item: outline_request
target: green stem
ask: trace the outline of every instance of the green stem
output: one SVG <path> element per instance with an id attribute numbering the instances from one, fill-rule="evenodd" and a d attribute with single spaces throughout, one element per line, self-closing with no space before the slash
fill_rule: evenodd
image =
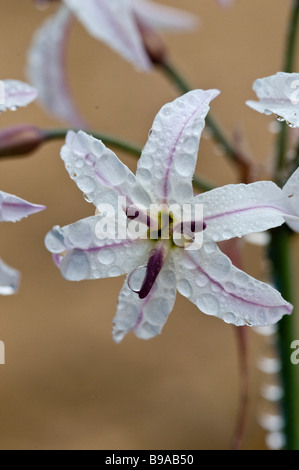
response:
<path id="1" fill-rule="evenodd" d="M 284 389 L 284 394 L 282 400 L 282 410 L 284 415 L 286 443 L 285 448 L 288 450 L 299 450 L 297 419 L 298 421 L 298 415 L 297 402 L 298 396 L 297 375 L 295 366 L 291 363 L 290 356 L 290 347 L 292 342 L 295 338 L 295 313 L 289 316 L 284 316 L 278 324 L 278 343 L 282 366 L 281 371 L 281 376 Z M 274 282 L 284 298 L 295 306 L 296 301 L 294 287 L 291 246 L 291 232 L 285 225 L 276 229 L 272 230 L 272 234 L 270 248 L 270 257 L 273 267 Z M 284 71 L 290 73 L 294 70 L 299 17 L 299 0 L 293 0 L 287 34 L 285 56 Z M 284 173 L 286 169 L 286 156 L 288 145 L 288 140 L 289 134 L 287 125 L 283 123 L 279 134 L 277 143 L 276 166 L 275 178 L 277 183 L 283 184 L 285 176 Z"/>
<path id="2" fill-rule="evenodd" d="M 139 158 L 142 152 L 142 148 L 135 144 L 108 134 L 96 132 L 97 131 L 86 131 L 87 133 L 100 140 L 104 142 L 104 144 L 126 152 L 138 158 Z M 206 179 L 194 174 L 193 183 L 194 188 L 201 192 L 207 191 L 213 189 L 214 189 L 215 185 Z M 64 139 L 69 131 L 69 129 L 53 129 L 49 130 L 44 130 L 44 141 Z"/>
<path id="3" fill-rule="evenodd" d="M 219 124 L 209 111 L 209 113 L 206 118 L 206 125 L 210 130 L 215 140 L 220 146 L 221 148 L 230 159 L 234 163 L 240 163 L 240 156 L 239 152 L 235 150 L 234 146 L 229 139 Z M 161 68 L 162 72 L 171 80 L 181 93 L 185 94 L 194 89 L 186 80 L 176 68 L 169 61 L 167 62 L 159 63 L 157 66 Z"/>
<path id="4" fill-rule="evenodd" d="M 89 134 L 105 143 L 105 145 L 113 146 L 115 148 L 126 152 L 138 157 L 140 156 L 142 149 L 136 145 L 132 143 L 127 141 L 108 134 L 96 132 L 97 131 L 85 131 Z M 69 129 L 53 129 L 45 131 L 45 141 L 53 140 L 64 139 L 69 131 Z M 79 130 L 75 130 L 76 133 Z"/>
<path id="5" fill-rule="evenodd" d="M 287 32 L 285 55 L 283 70 L 288 73 L 292 73 L 294 71 L 296 59 L 297 38 L 298 32 L 299 8 L 299 0 L 293 0 Z M 278 135 L 277 149 L 276 164 L 276 175 L 279 182 L 283 182 L 283 176 L 282 174 L 285 167 L 285 161 L 287 149 L 288 142 L 289 128 L 284 121 L 284 123 L 281 123 L 281 129 Z"/>
<path id="6" fill-rule="evenodd" d="M 293 72 L 295 66 L 297 42 L 298 27 L 299 11 L 299 0 L 293 0 L 293 4 L 292 6 L 289 24 L 287 34 L 286 49 L 285 56 L 284 71 L 288 73 Z"/>
<path id="7" fill-rule="evenodd" d="M 291 363 L 290 357 L 291 351 L 290 347 L 292 342 L 296 337 L 295 321 L 296 315 L 294 312 L 290 315 L 285 315 L 278 324 L 278 345 L 281 361 L 281 376 L 284 393 L 282 400 L 282 411 L 284 416 L 285 424 L 284 431 L 286 439 L 286 444 L 285 446 L 287 450 L 299 450 L 298 431 L 298 407 L 297 402 L 298 398 L 297 385 L 297 366 Z M 296 299 L 294 284 L 290 230 L 289 230 L 286 225 L 272 230 L 272 240 L 270 246 L 270 256 L 273 267 L 273 277 L 276 286 L 286 300 L 295 305 Z"/>

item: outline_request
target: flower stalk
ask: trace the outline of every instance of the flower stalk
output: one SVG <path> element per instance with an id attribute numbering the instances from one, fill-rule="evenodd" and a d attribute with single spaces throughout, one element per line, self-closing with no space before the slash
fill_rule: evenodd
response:
<path id="1" fill-rule="evenodd" d="M 282 409 L 285 424 L 284 431 L 286 440 L 285 447 L 286 450 L 299 450 L 298 421 L 298 407 L 297 403 L 298 397 L 297 371 L 295 366 L 291 363 L 290 356 L 290 346 L 296 335 L 295 322 L 297 311 L 294 285 L 294 281 L 292 261 L 291 240 L 292 232 L 285 225 L 276 229 L 272 230 L 272 234 L 270 248 L 270 257 L 272 264 L 274 282 L 285 299 L 292 303 L 295 307 L 293 315 L 284 317 L 278 324 L 278 346 L 282 364 L 281 373 L 282 382 L 284 389 L 284 394 L 282 400 Z M 293 72 L 295 63 L 299 15 L 299 0 L 293 0 L 292 5 L 289 24 L 287 30 L 287 35 L 284 66 L 284 71 L 289 73 Z M 286 123 L 282 123 L 277 143 L 275 179 L 281 184 L 283 181 L 283 173 L 287 167 L 286 156 L 288 145 L 289 130 Z"/>
<path id="2" fill-rule="evenodd" d="M 242 177 L 242 181 L 246 183 L 252 182 L 253 180 L 252 175 L 256 172 L 253 168 L 253 164 L 245 153 L 236 148 L 220 125 L 210 111 L 206 118 L 206 125 L 215 141 L 233 164 L 237 166 L 239 172 Z M 176 68 L 169 60 L 165 60 L 157 64 L 157 65 L 165 75 L 172 82 L 183 95 L 194 89 Z"/>

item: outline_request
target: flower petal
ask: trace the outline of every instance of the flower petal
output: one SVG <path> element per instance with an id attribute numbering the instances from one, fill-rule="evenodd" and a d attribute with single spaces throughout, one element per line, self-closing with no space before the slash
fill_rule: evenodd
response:
<path id="1" fill-rule="evenodd" d="M 71 24 L 72 16 L 69 10 L 62 6 L 55 15 L 47 20 L 35 34 L 29 51 L 28 60 L 28 75 L 31 82 L 39 90 L 39 99 L 42 105 L 49 114 L 76 127 L 85 127 L 85 121 L 81 116 L 74 103 L 67 77 L 65 56 L 67 43 Z"/>
<path id="2" fill-rule="evenodd" d="M 205 243 L 200 251 L 177 251 L 175 255 L 178 291 L 196 305 L 202 312 L 222 319 L 226 322 L 239 326 L 247 324 L 253 326 L 264 326 L 273 324 L 280 320 L 283 314 L 291 314 L 293 307 L 281 297 L 280 293 L 268 285 L 256 280 L 234 266 L 228 257 L 221 252 L 215 243 Z"/>
<path id="3" fill-rule="evenodd" d="M 256 232 L 260 232 L 283 224 L 285 215 L 290 213 L 290 209 L 284 193 L 275 183 L 268 181 L 262 181 L 246 185 L 244 184 L 237 184 L 227 185 L 193 197 L 193 204 L 203 204 L 203 216 L 206 227 L 204 231 L 204 239 L 209 239 L 216 242 L 236 237 L 240 237 L 246 234 Z"/>
<path id="4" fill-rule="evenodd" d="M 291 213 L 292 211 L 294 217 L 285 217 L 286 222 L 290 227 L 290 228 L 296 232 L 299 232 L 299 167 L 291 176 L 284 186 L 283 191 L 287 196 L 290 207 Z"/>
<path id="5" fill-rule="evenodd" d="M 116 316 L 114 317 L 113 337 L 116 342 L 120 342 L 128 332 L 133 331 L 138 338 L 145 339 L 149 339 L 161 333 L 163 327 L 174 305 L 176 294 L 176 283 L 172 261 L 168 259 L 161 270 L 149 295 L 144 299 L 140 299 L 137 293 L 131 290 L 128 284 L 128 278 L 125 282 L 119 296 Z"/>
<path id="6" fill-rule="evenodd" d="M 225 7 L 227 7 L 232 6 L 233 2 L 233 0 L 217 0 L 217 2 L 218 2 L 220 6 Z"/>
<path id="7" fill-rule="evenodd" d="M 0 112 L 8 110 L 15 110 L 19 107 L 23 107 L 26 106 L 34 100 L 36 99 L 38 93 L 37 90 L 28 84 L 20 81 L 11 79 L 7 79 L 0 82 Z"/>
<path id="8" fill-rule="evenodd" d="M 161 5 L 151 1 L 145 0 L 133 0 L 133 7 L 136 15 L 146 24 L 154 28 L 166 30 L 189 30 L 194 28 L 198 25 L 198 20 L 195 15 L 186 12 L 178 9 Z"/>
<path id="9" fill-rule="evenodd" d="M 89 202 L 92 202 L 96 206 L 107 202 L 117 208 L 119 200 L 118 197 L 126 198 L 128 205 L 132 204 L 135 200 L 140 204 L 150 205 L 151 199 L 143 188 L 136 180 L 135 176 L 117 157 L 113 152 L 104 145 L 102 141 L 98 140 L 82 131 L 77 133 L 70 131 L 67 136 L 66 142 L 61 151 L 61 155 L 70 176 L 76 183 L 86 196 Z"/>
<path id="10" fill-rule="evenodd" d="M 82 23 L 90 34 L 97 39 L 103 41 L 129 61 L 142 70 L 149 70 L 151 65 L 145 50 L 135 22 L 131 1 L 125 0 L 85 0 L 83 9 L 81 0 L 64 0 L 64 2 Z"/>
<path id="11" fill-rule="evenodd" d="M 209 102 L 218 95 L 219 90 L 194 90 L 163 106 L 155 119 L 146 145 L 138 162 L 136 177 L 148 192 L 152 194 L 156 202 L 170 203 L 174 202 L 181 203 L 186 202 L 193 196 L 192 179 L 196 163 L 200 137 L 205 123 L 205 118 L 209 110 Z"/>
<path id="12" fill-rule="evenodd" d="M 268 115 L 272 113 L 276 114 L 280 121 L 286 120 L 291 127 L 299 127 L 299 95 L 298 91 L 299 87 L 299 73 L 292 73 L 278 72 L 277 74 L 254 81 L 253 89 L 256 93 L 260 101 L 247 101 L 246 104 L 257 111 Z"/>
<path id="13" fill-rule="evenodd" d="M 152 244 L 146 240 L 117 239 L 117 227 L 114 240 L 110 235 L 103 239 L 99 238 L 100 233 L 99 224 L 101 224 L 101 216 L 93 216 L 78 221 L 62 228 L 58 226 L 54 227 L 47 235 L 45 239 L 46 248 L 53 253 L 55 262 L 60 269 L 62 274 L 67 280 L 74 281 L 79 281 L 87 279 L 96 279 L 110 277 L 114 277 L 129 273 L 140 264 L 144 264 L 148 257 Z"/>
<path id="14" fill-rule="evenodd" d="M 14 294 L 19 290 L 20 275 L 19 271 L 16 270 L 12 268 L 5 263 L 4 263 L 2 259 L 0 259 L 0 295 L 10 295 Z"/>
<path id="15" fill-rule="evenodd" d="M 18 197 L 8 193 L 0 191 L 0 221 L 6 221 L 15 222 L 20 220 L 30 215 L 41 211 L 45 209 L 45 206 L 30 203 Z"/>

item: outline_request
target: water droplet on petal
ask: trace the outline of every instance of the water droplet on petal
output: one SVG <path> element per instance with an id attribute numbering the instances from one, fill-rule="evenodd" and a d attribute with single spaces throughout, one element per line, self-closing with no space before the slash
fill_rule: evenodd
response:
<path id="1" fill-rule="evenodd" d="M 115 259 L 115 255 L 114 251 L 110 248 L 104 248 L 98 252 L 98 260 L 101 264 L 108 265 L 112 264 Z"/>
<path id="2" fill-rule="evenodd" d="M 147 267 L 146 265 L 144 266 L 140 266 L 138 267 L 129 274 L 127 281 L 129 287 L 133 292 L 138 293 L 141 289 L 147 271 Z"/>
<path id="3" fill-rule="evenodd" d="M 178 281 L 177 288 L 180 293 L 184 296 L 188 298 L 192 295 L 192 289 L 191 285 L 188 280 L 184 279 L 182 279 Z"/>

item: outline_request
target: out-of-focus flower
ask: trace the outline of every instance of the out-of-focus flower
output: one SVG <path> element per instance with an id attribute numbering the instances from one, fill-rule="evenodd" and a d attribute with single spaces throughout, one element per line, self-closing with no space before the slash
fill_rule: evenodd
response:
<path id="1" fill-rule="evenodd" d="M 25 83 L 14 80 L 4 80 L 0 82 L 0 111 L 10 110 L 14 110 L 21 106 L 25 106 L 35 99 L 37 95 L 37 90 Z M 45 209 L 45 207 L 40 205 L 30 203 L 16 196 L 0 191 L 0 222 L 6 221 L 15 222 L 20 220 L 25 217 Z M 14 293 L 18 290 L 20 275 L 18 271 L 8 266 L 0 259 L 0 294 L 5 295 L 9 295 Z M 2 143 L 0 140 L 0 147 Z"/>
<path id="2" fill-rule="evenodd" d="M 45 206 L 30 203 L 16 196 L 0 191 L 0 222 L 6 222 L 4 221 L 14 222 L 18 221 L 28 216 L 44 210 Z M 18 271 L 8 266 L 0 259 L 0 294 L 5 295 L 9 295 L 14 293 L 18 290 L 20 275 Z"/>
<path id="3" fill-rule="evenodd" d="M 52 17 L 48 19 L 36 33 L 29 51 L 28 68 L 29 81 L 39 90 L 39 99 L 46 110 L 54 116 L 80 128 L 86 127 L 85 120 L 75 106 L 68 82 L 66 71 L 66 47 L 74 15 L 92 36 L 104 42 L 140 70 L 149 71 L 153 62 L 164 56 L 164 45 L 156 31 L 158 29 L 181 31 L 194 28 L 196 23 L 194 15 L 147 0 L 83 0 L 64 0 L 63 4 Z"/>
<path id="4" fill-rule="evenodd" d="M 269 115 L 273 113 L 275 114 L 278 121 L 285 121 L 291 127 L 299 127 L 299 73 L 292 73 L 278 72 L 277 74 L 256 80 L 253 85 L 253 89 L 256 93 L 259 101 L 248 100 L 246 104 L 256 111 Z"/>
<path id="5" fill-rule="evenodd" d="M 194 197 L 192 183 L 200 138 L 210 101 L 218 95 L 218 90 L 195 90 L 162 107 L 155 119 L 146 145 L 138 164 L 136 176 L 101 142 L 83 132 L 70 132 L 60 154 L 71 177 L 84 193 L 86 199 L 97 207 L 97 214 L 62 228 L 56 226 L 47 234 L 45 243 L 65 279 L 76 281 L 117 276 L 129 273 L 120 294 L 114 323 L 113 336 L 119 342 L 131 330 L 140 338 L 147 339 L 160 333 L 175 302 L 176 290 L 191 301 L 204 313 L 215 316 L 235 325 L 266 325 L 275 323 L 285 314 L 291 313 L 293 307 L 273 288 L 252 278 L 235 267 L 217 246 L 217 242 L 284 224 L 284 215 L 287 211 L 285 195 L 281 189 L 270 181 L 225 186 Z M 191 208 L 186 221 L 180 217 L 185 208 Z M 132 222 L 143 228 L 136 236 L 136 226 L 131 227 Z M 158 209 L 154 218 L 151 208 L 157 205 Z M 197 212 L 196 208 L 203 208 L 203 212 Z"/>
<path id="6" fill-rule="evenodd" d="M 0 112 L 4 111 L 9 110 L 15 111 L 18 107 L 22 107 L 27 105 L 37 98 L 38 93 L 37 89 L 33 87 L 28 84 L 21 81 L 11 79 L 8 79 L 0 81 Z"/>

